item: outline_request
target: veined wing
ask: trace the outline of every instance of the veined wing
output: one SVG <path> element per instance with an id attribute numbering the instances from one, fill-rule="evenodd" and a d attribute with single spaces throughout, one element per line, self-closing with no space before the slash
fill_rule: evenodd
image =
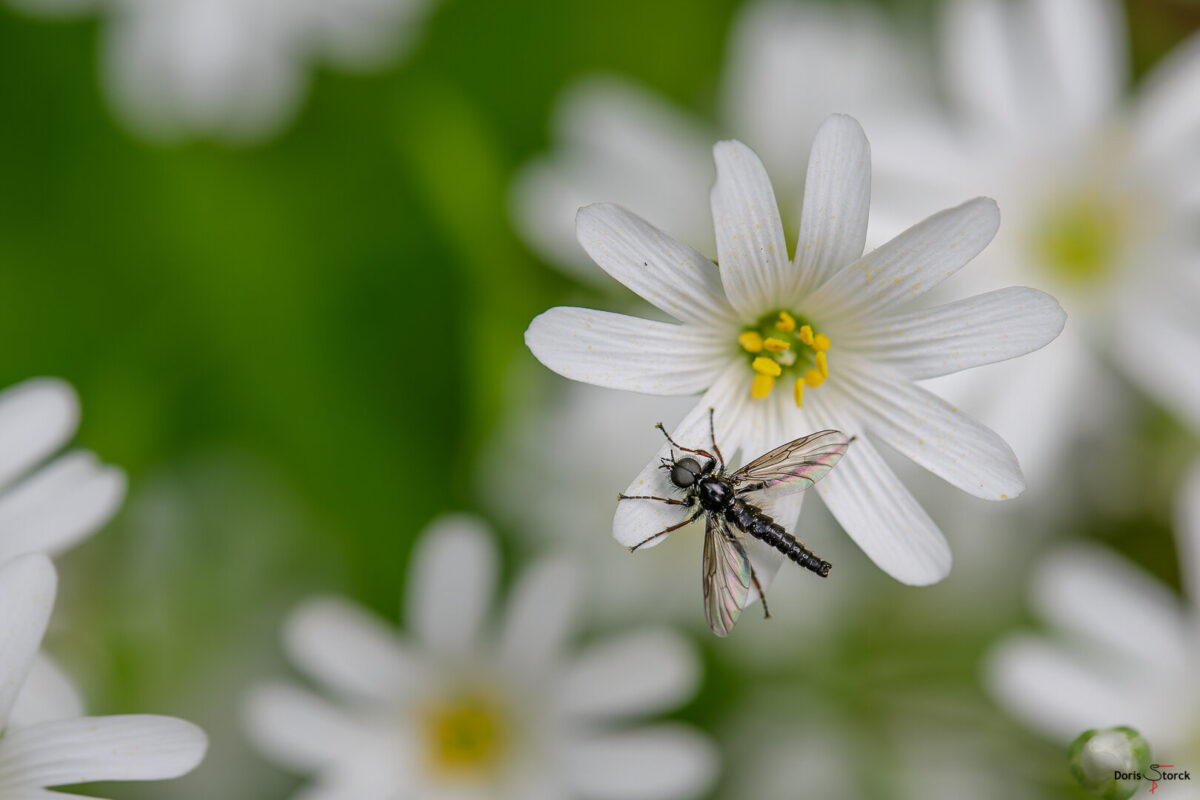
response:
<path id="1" fill-rule="evenodd" d="M 842 432 L 835 430 L 824 430 L 800 438 L 783 445 L 759 457 L 731 475 L 730 479 L 736 483 L 760 484 L 757 488 L 778 495 L 804 490 L 825 476 L 837 463 L 845 453 L 852 439 Z"/>
<path id="2" fill-rule="evenodd" d="M 703 595 L 706 618 L 710 628 L 717 636 L 724 637 L 729 634 L 748 601 L 752 578 L 750 561 L 740 540 L 730 532 L 724 519 L 715 513 L 708 513 L 703 558 Z"/>

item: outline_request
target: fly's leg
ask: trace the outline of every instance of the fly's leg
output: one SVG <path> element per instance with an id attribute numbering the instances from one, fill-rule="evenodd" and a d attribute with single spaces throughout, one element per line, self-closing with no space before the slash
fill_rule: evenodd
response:
<path id="1" fill-rule="evenodd" d="M 752 564 L 747 556 L 747 562 L 750 568 L 751 577 L 753 584 L 759 595 L 764 613 L 764 618 L 770 618 L 770 615 L 764 591 Z M 728 540 L 736 543 L 737 540 L 726 530 L 725 535 Z"/>
<path id="2" fill-rule="evenodd" d="M 712 453 L 701 449 L 695 449 L 684 447 L 674 441 L 661 422 L 659 422 L 654 426 L 661 431 L 668 441 L 675 447 L 685 452 L 691 453 L 702 456 L 712 461 L 716 460 Z"/>
<path id="3" fill-rule="evenodd" d="M 758 578 L 752 565 L 750 566 L 751 578 L 755 588 L 759 594 L 764 613 L 764 618 L 768 620 L 771 616 L 768 609 L 766 597 Z"/>
<path id="4" fill-rule="evenodd" d="M 666 498 L 655 496 L 631 496 L 618 493 L 618 501 L 638 499 L 649 500 L 662 502 L 667 504 L 691 507 L 694 503 L 694 498 L 690 497 L 684 500 Z"/>
<path id="5" fill-rule="evenodd" d="M 725 461 L 717 443 L 715 434 L 714 411 L 714 407 L 709 407 L 710 434 L 713 450 L 715 452 L 721 471 L 725 471 Z"/>
<path id="6" fill-rule="evenodd" d="M 701 508 L 693 515 L 679 523 L 668 527 L 644 539 L 628 549 L 631 552 L 635 551 L 644 545 L 655 539 L 681 528 L 697 519 L 704 513 L 704 509 Z"/>

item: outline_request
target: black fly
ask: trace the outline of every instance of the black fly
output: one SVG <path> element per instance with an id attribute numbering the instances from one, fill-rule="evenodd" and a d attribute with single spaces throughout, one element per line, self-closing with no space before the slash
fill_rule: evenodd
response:
<path id="1" fill-rule="evenodd" d="M 715 634 L 726 637 L 749 601 L 752 584 L 763 601 L 764 615 L 769 616 L 765 596 L 737 531 L 759 539 L 799 565 L 825 578 L 833 565 L 817 557 L 757 505 L 745 498 L 760 492 L 764 500 L 805 489 L 824 477 L 842 457 L 853 439 L 836 430 L 823 430 L 784 444 L 729 474 L 716 440 L 712 408 L 709 412 L 712 452 L 684 447 L 674 441 L 659 422 L 656 426 L 676 449 L 706 459 L 704 464 L 689 456 L 664 459 L 660 467 L 666 470 L 673 485 L 684 492 L 683 498 L 619 495 L 620 500 L 649 500 L 698 509 L 678 524 L 672 525 L 631 547 L 631 551 L 706 515 L 706 531 L 703 556 L 703 593 L 707 622 Z"/>

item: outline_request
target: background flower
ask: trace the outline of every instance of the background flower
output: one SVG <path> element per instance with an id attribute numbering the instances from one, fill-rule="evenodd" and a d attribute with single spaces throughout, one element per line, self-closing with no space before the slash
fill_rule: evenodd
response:
<path id="1" fill-rule="evenodd" d="M 685 642 L 666 630 L 639 629 L 594 644 L 575 658 L 561 651 L 573 627 L 579 574 L 564 562 L 543 561 L 530 568 L 514 587 L 498 636 L 484 633 L 498 565 L 487 531 L 471 518 L 451 517 L 436 523 L 420 541 L 411 569 L 406 607 L 415 642 L 398 639 L 383 622 L 341 599 L 310 600 L 291 616 L 284 638 L 293 662 L 339 697 L 331 703 L 306 690 L 283 684 L 260 687 L 250 698 L 247 725 L 252 738 L 265 753 L 283 766 L 316 775 L 303 797 L 343 797 L 350 793 L 373 797 L 552 797 L 556 796 L 666 798 L 697 796 L 711 784 L 717 761 L 710 744 L 695 731 L 672 723 L 631 728 L 622 721 L 679 705 L 694 691 L 698 675 L 695 656 Z"/>
<path id="2" fill-rule="evenodd" d="M 1039 617 L 1049 624 L 1053 636 L 1015 635 L 999 645 L 988 660 L 989 683 L 996 698 L 1024 723 L 1061 742 L 1069 742 L 1086 729 L 1131 725 L 1150 742 L 1155 763 L 1190 763 L 1200 760 L 1196 734 L 1200 727 L 1200 696 L 1192 680 L 1200 650 L 1200 610 L 1197 606 L 1200 570 L 1200 466 L 1195 466 L 1180 488 L 1175 530 L 1187 602 L 1182 604 L 1170 589 L 1111 551 L 1091 545 L 1069 546 L 1048 554 L 1033 576 L 1031 602 Z M 1195 796 L 1193 787 L 1166 785 L 1170 797 Z"/>
<path id="3" fill-rule="evenodd" d="M 79 420 L 79 403 L 74 390 L 63 381 L 45 378 L 29 380 L 0 392 L 0 526 L 0 563 L 24 553 L 41 552 L 56 554 L 80 542 L 108 521 L 120 506 L 125 492 L 125 477 L 119 468 L 100 464 L 93 453 L 77 450 L 47 461 L 75 433 Z"/>
<path id="4" fill-rule="evenodd" d="M 0 791 L 7 797 L 43 796 L 44 788 L 108 780 L 154 780 L 177 777 L 193 769 L 202 758 L 208 742 L 202 730 L 180 719 L 145 715 L 35 719 L 15 719 L 10 715 L 34 664 L 37 651 L 52 609 L 56 587 L 55 569 L 44 555 L 32 554 L 17 558 L 0 567 L 0 733 Z"/>
<path id="5" fill-rule="evenodd" d="M 279 132 L 299 112 L 314 66 L 325 61 L 353 69 L 377 67 L 408 45 L 427 10 L 426 0 L 342 0 L 330 3 L 313 0 L 9 0 L 15 5 L 32 13 L 52 15 L 97 8 L 108 17 L 102 45 L 102 73 L 114 108 L 136 132 L 154 140 L 167 141 L 201 137 L 244 143 L 262 140 Z"/>

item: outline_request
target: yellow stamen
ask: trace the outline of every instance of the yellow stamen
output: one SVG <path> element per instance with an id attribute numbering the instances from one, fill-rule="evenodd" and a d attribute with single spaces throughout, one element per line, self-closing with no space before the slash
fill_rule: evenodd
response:
<path id="1" fill-rule="evenodd" d="M 763 342 L 763 347 L 767 350 L 773 352 L 781 352 L 789 349 L 791 345 L 789 342 L 773 337 L 767 337 Z"/>
<path id="2" fill-rule="evenodd" d="M 823 384 L 825 377 L 816 369 L 810 369 L 804 374 L 804 379 L 809 387 L 816 388 Z"/>
<path id="3" fill-rule="evenodd" d="M 814 337 L 814 341 L 812 345 L 817 351 L 827 351 L 831 346 L 831 341 L 825 334 L 818 334 Z"/>
<path id="4" fill-rule="evenodd" d="M 801 326 L 799 334 L 800 341 L 812 348 L 814 341 L 814 337 L 812 327 L 806 324 L 806 325 Z"/>
<path id="5" fill-rule="evenodd" d="M 817 368 L 823 378 L 829 378 L 829 370 L 826 351 L 817 351 L 815 358 Z"/>
<path id="6" fill-rule="evenodd" d="M 500 764 L 504 753 L 506 733 L 499 709 L 484 697 L 464 697 L 445 704 L 431 707 L 425 711 L 425 730 L 431 766 L 435 772 L 450 775 L 485 774 L 495 770 Z"/>
<path id="7" fill-rule="evenodd" d="M 738 336 L 738 342 L 743 349 L 750 353 L 757 353 L 762 351 L 764 344 L 763 337 L 756 331 L 745 331 Z"/>
<path id="8" fill-rule="evenodd" d="M 804 380 L 796 380 L 794 384 L 794 398 L 797 407 L 803 407 L 803 399 L 805 384 Z"/>
<path id="9" fill-rule="evenodd" d="M 771 375 L 759 373 L 755 375 L 753 381 L 751 389 L 751 395 L 753 399 L 764 399 L 769 395 L 776 379 Z"/>
<path id="10" fill-rule="evenodd" d="M 780 311 L 779 316 L 779 320 L 775 323 L 775 327 L 780 331 L 789 332 L 795 330 L 796 322 L 793 316 L 786 311 Z"/>
<path id="11" fill-rule="evenodd" d="M 760 356 L 752 361 L 752 367 L 757 373 L 775 378 L 781 374 L 782 370 L 781 366 L 775 361 L 766 357 Z"/>

